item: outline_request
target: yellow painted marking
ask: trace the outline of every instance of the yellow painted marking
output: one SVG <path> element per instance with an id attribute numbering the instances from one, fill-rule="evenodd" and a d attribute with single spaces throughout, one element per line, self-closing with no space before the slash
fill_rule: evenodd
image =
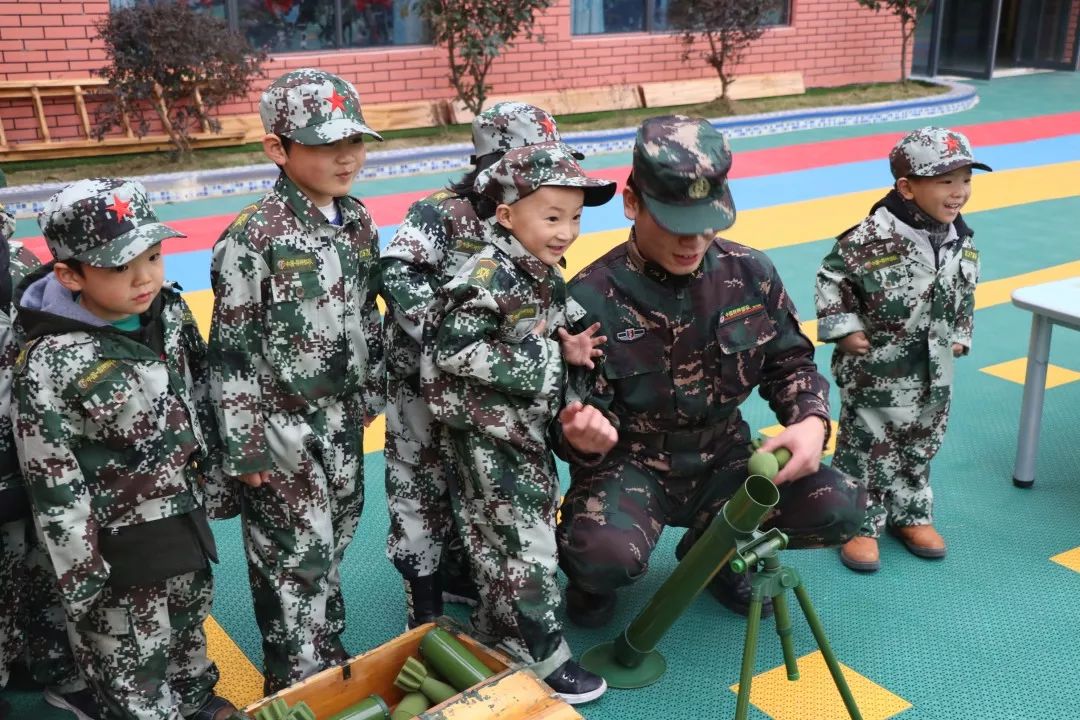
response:
<path id="1" fill-rule="evenodd" d="M 226 698 L 236 706 L 242 708 L 263 697 L 263 676 L 215 619 L 211 616 L 205 620 L 204 629 L 207 637 L 208 655 L 216 664 L 220 673 L 220 678 L 215 688 L 216 693 Z"/>
<path id="2" fill-rule="evenodd" d="M 1050 560 L 1076 572 L 1080 573 L 1080 546 L 1071 550 L 1061 553 L 1050 558 Z"/>
<path id="3" fill-rule="evenodd" d="M 1025 384 L 1027 363 L 1026 357 L 1009 361 L 982 368 L 982 372 L 1022 385 Z M 1046 388 L 1048 389 L 1080 380 L 1080 373 L 1051 364 L 1047 368 Z"/>
<path id="4" fill-rule="evenodd" d="M 784 664 L 755 676 L 751 684 L 750 703 L 775 720 L 820 720 L 849 717 L 839 693 L 834 684 L 821 652 L 815 652 L 797 659 L 801 679 L 793 682 L 788 680 Z M 841 670 L 864 720 L 886 720 L 912 707 L 910 703 L 841 663 Z M 738 684 L 730 686 L 733 692 L 738 692 Z"/>
<path id="5" fill-rule="evenodd" d="M 838 423 L 834 420 L 829 420 L 832 428 L 827 446 L 822 454 L 823 458 L 832 455 L 835 451 L 835 447 L 838 428 Z M 783 425 L 778 424 L 762 428 L 757 432 L 767 437 L 774 437 L 782 432 L 785 428 Z"/>

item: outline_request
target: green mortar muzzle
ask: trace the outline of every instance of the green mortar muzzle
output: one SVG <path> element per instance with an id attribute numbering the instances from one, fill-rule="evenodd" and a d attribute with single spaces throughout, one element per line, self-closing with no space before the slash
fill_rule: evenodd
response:
<path id="1" fill-rule="evenodd" d="M 417 692 L 413 692 L 405 695 L 395 708 L 391 716 L 391 720 L 411 720 L 425 711 L 429 709 L 432 705 L 428 698 L 424 694 Z"/>
<path id="2" fill-rule="evenodd" d="M 422 662 L 415 658 L 409 657 L 405 662 L 394 683 L 399 688 L 406 692 L 421 692 L 436 705 L 458 694 L 458 691 L 447 684 L 431 676 Z"/>
<path id="3" fill-rule="evenodd" d="M 434 628 L 425 634 L 420 644 L 420 652 L 429 665 L 444 678 L 448 683 L 459 691 L 465 690 L 494 675 L 493 671 L 486 666 L 458 640 L 452 634 L 441 628 Z"/>
<path id="4" fill-rule="evenodd" d="M 389 708 L 383 699 L 377 695 L 372 695 L 367 698 L 330 717 L 329 720 L 388 720 L 391 716 Z"/>
<path id="5" fill-rule="evenodd" d="M 763 518 L 779 502 L 779 491 L 767 477 L 752 475 L 713 519 L 709 526 L 646 605 L 615 641 L 594 647 L 582 656 L 581 666 L 605 678 L 610 686 L 618 688 L 635 688 L 647 686 L 660 678 L 666 670 L 666 661 L 655 648 L 662 637 L 736 552 L 737 542 L 751 540 Z"/>

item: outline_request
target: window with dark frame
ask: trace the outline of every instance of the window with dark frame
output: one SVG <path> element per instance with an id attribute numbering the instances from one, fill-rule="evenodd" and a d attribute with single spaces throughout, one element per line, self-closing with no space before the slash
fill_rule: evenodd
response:
<path id="1" fill-rule="evenodd" d="M 670 0 L 572 0 L 571 15 L 571 26 L 573 35 L 588 35 L 636 32 L 668 32 L 667 10 Z M 764 24 L 771 26 L 790 25 L 792 0 L 772 0 L 773 7 L 768 12 Z"/>
<path id="2" fill-rule="evenodd" d="M 430 44 L 430 31 L 415 9 L 415 0 L 110 0 L 111 8 L 127 7 L 137 3 L 184 2 L 198 10 L 208 12 L 227 21 L 230 27 L 243 33 L 253 46 L 276 54 L 322 50 Z"/>

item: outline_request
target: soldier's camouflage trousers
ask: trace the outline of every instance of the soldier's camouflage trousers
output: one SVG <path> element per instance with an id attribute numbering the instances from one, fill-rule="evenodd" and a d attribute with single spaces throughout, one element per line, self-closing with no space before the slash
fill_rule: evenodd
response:
<path id="1" fill-rule="evenodd" d="M 35 682 L 63 694 L 75 692 L 86 687 L 86 683 L 79 671 L 73 656 L 67 632 L 65 615 L 52 565 L 47 554 L 34 537 L 31 520 L 21 519 L 0 525 L 0 688 L 7 684 L 11 663 L 19 657 L 23 658 Z"/>
<path id="2" fill-rule="evenodd" d="M 269 414 L 265 418 L 267 439 L 274 465 L 266 482 L 259 488 L 244 487 L 242 518 L 245 544 L 256 619 L 263 637 L 265 692 L 271 694 L 350 657 L 340 640 L 345 626 L 345 609 L 341 590 L 340 564 L 357 527 L 363 504 L 363 409 L 359 396 L 330 404 L 308 415 Z"/>
<path id="3" fill-rule="evenodd" d="M 197 711 L 206 701 L 218 679 L 218 669 L 208 657 L 203 623 L 210 610 L 213 593 L 213 581 L 210 569 L 180 575 L 148 585 L 122 588 L 107 587 L 100 599 L 85 617 L 69 626 L 73 650 L 98 698 L 103 720 L 181 720 Z"/>
<path id="4" fill-rule="evenodd" d="M 386 408 L 385 481 L 390 524 L 387 543 L 387 557 L 406 580 L 433 575 L 439 568 L 445 547 L 454 531 L 447 480 L 450 465 L 439 449 L 435 421 L 428 407 L 410 380 L 418 382 L 416 377 L 405 380 L 391 376 L 388 381 L 388 403 Z"/>
<path id="5" fill-rule="evenodd" d="M 701 536 L 715 514 L 747 479 L 746 465 L 751 451 L 746 424 L 741 422 L 733 444 L 711 451 L 665 452 L 637 446 L 618 445 L 599 468 L 575 468 L 570 486 L 562 506 L 558 534 L 560 566 L 572 583 L 591 593 L 606 593 L 636 581 L 646 573 L 649 559 L 665 526 L 689 527 L 679 544 L 679 557 Z M 816 473 L 779 486 L 780 501 L 761 524 L 763 528 L 777 527 L 790 537 L 790 549 L 840 545 L 855 534 L 862 520 L 866 494 L 855 481 L 825 466 Z"/>
<path id="6" fill-rule="evenodd" d="M 932 402 L 928 393 L 908 392 L 897 395 L 897 407 L 858 407 L 849 402 L 842 403 L 836 450 L 832 465 L 867 486 L 867 510 L 859 534 L 878 538 L 887 522 L 895 526 L 906 526 L 932 523 L 933 494 L 929 482 L 931 461 L 941 447 L 946 428 L 950 405 L 949 399 Z"/>
<path id="7" fill-rule="evenodd" d="M 556 614 L 562 600 L 556 581 L 557 566 L 554 527 L 559 484 L 551 455 L 533 456 L 481 433 L 444 428 L 449 445 L 453 448 L 457 471 L 451 478 L 451 501 L 480 598 L 472 617 L 473 630 L 480 641 L 499 645 L 531 667 L 538 677 L 544 678 L 571 656 Z"/>

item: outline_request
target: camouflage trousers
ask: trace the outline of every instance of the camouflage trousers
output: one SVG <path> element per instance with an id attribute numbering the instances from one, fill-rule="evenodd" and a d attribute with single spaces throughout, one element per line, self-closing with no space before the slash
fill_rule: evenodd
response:
<path id="1" fill-rule="evenodd" d="M 330 404 L 308 415 L 272 414 L 265 417 L 267 439 L 274 465 L 261 488 L 244 487 L 242 515 L 244 539 L 256 618 L 263 637 L 265 690 L 268 695 L 349 658 L 340 637 L 345 627 L 345 608 L 341 590 L 340 565 L 355 532 L 363 506 L 363 409 L 358 396 Z"/>
<path id="2" fill-rule="evenodd" d="M 452 448 L 457 471 L 450 481 L 452 505 L 479 593 L 479 603 L 472 615 L 473 630 L 480 641 L 502 646 L 512 655 L 529 664 L 538 677 L 544 678 L 572 656 L 556 614 L 562 600 L 556 581 L 557 566 L 554 527 L 559 488 L 558 479 L 551 454 L 538 456 L 520 451 L 512 445 L 477 432 L 444 428 L 448 444 Z"/>
<path id="3" fill-rule="evenodd" d="M 836 450 L 832 466 L 856 479 L 867 486 L 867 508 L 859 535 L 878 537 L 888 522 L 894 526 L 908 526 L 932 523 L 933 494 L 929 482 L 931 461 L 941 447 L 946 428 L 950 405 L 949 399 L 931 402 L 929 394 L 924 392 L 912 392 L 896 399 L 905 402 L 894 407 L 859 407 L 845 400 L 842 404 Z"/>
<path id="4" fill-rule="evenodd" d="M 7 684 L 11 663 L 22 656 L 35 682 L 64 694 L 84 689 L 86 685 L 73 656 L 66 628 L 66 619 L 57 585 L 56 576 L 48 554 L 32 535 L 32 523 L 28 520 L 17 520 L 0 526 L 0 688 Z"/>
<path id="5" fill-rule="evenodd" d="M 210 610 L 213 593 L 212 571 L 207 569 L 180 575 L 148 585 L 119 588 L 108 587 L 88 614 L 68 627 L 74 652 L 98 698 L 103 720 L 180 720 L 193 714 L 206 702 L 218 679 L 218 670 L 207 654 L 207 644 L 203 624 Z"/>
<path id="6" fill-rule="evenodd" d="M 747 478 L 746 464 L 751 451 L 746 424 L 742 422 L 735 443 L 714 451 L 670 452 L 618 445 L 599 468 L 573 467 L 571 484 L 562 506 L 558 535 L 560 566 L 573 584 L 592 593 L 605 593 L 633 583 L 646 573 L 651 555 L 665 526 L 688 527 L 676 553 L 681 557 L 703 533 L 714 516 Z M 851 479 L 825 466 L 818 472 L 780 486 L 780 501 L 761 524 L 765 528 L 777 527 L 790 537 L 789 548 L 807 548 L 839 545 L 857 533 L 865 504 L 865 492 Z"/>
<path id="7" fill-rule="evenodd" d="M 387 557 L 406 580 L 433 575 L 439 568 L 447 542 L 453 539 L 454 528 L 447 479 L 450 468 L 438 446 L 437 425 L 427 405 L 416 389 L 417 378 L 402 379 L 391 376 L 388 381 L 388 403 L 386 409 L 385 482 L 390 524 L 387 543 Z"/>

